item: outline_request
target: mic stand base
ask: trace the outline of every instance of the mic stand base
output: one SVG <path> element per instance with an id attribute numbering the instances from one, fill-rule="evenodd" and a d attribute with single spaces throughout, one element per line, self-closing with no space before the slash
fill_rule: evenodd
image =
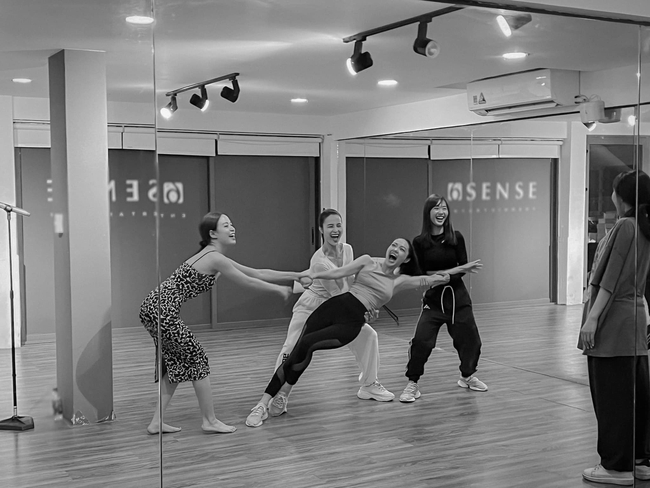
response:
<path id="1" fill-rule="evenodd" d="M 14 415 L 14 416 L 0 421 L 0 430 L 6 430 L 23 431 L 27 430 L 34 429 L 34 422 L 32 417 L 26 416 L 20 416 Z"/>

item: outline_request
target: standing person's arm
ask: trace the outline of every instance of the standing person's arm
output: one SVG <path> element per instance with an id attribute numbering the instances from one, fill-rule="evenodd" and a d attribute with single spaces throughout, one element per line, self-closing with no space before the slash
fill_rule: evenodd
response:
<path id="1" fill-rule="evenodd" d="M 599 264 L 598 270 L 592 270 L 592 277 L 589 284 L 591 297 L 594 293 L 594 287 L 598 287 L 598 291 L 580 332 L 580 340 L 585 348 L 590 349 L 596 346 L 595 336 L 603 313 L 611 299 L 617 284 L 620 280 L 625 278 L 622 274 L 625 262 L 630 252 L 633 252 L 635 229 L 635 220 L 626 218 L 619 220 L 613 229 L 608 244 L 611 248 L 605 263 Z"/>

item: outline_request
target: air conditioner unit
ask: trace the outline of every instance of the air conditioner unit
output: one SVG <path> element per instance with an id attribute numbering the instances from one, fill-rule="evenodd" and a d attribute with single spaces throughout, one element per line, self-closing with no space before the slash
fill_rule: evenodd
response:
<path id="1" fill-rule="evenodd" d="M 570 70 L 548 69 L 538 69 L 509 75 L 490 78 L 468 83 L 467 90 L 468 109 L 480 115 L 495 115 L 562 106 L 570 106 L 575 104 L 574 98 L 579 94 L 579 72 Z"/>

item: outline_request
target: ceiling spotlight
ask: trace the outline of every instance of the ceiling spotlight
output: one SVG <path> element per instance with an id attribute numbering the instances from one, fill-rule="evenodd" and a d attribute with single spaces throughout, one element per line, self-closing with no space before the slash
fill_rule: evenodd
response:
<path id="1" fill-rule="evenodd" d="M 155 21 L 152 17 L 146 16 L 140 16 L 136 15 L 134 16 L 130 16 L 125 19 L 127 23 L 129 23 L 137 25 L 147 25 L 151 24 Z"/>
<path id="2" fill-rule="evenodd" d="M 510 52 L 509 53 L 505 53 L 501 56 L 505 59 L 510 60 L 517 60 L 526 58 L 529 54 L 525 52 Z"/>
<path id="3" fill-rule="evenodd" d="M 15 83 L 22 84 L 27 84 L 32 82 L 32 80 L 28 78 L 14 78 L 11 80 Z"/>
<path id="4" fill-rule="evenodd" d="M 387 79 L 383 80 L 380 80 L 376 83 L 380 86 L 394 86 L 398 84 L 397 80 L 391 79 Z"/>
<path id="5" fill-rule="evenodd" d="M 358 40 L 355 42 L 353 54 L 346 62 L 347 67 L 351 75 L 355 75 L 361 71 L 365 70 L 373 65 L 373 61 L 370 53 L 366 52 L 362 52 L 362 40 Z"/>
<path id="6" fill-rule="evenodd" d="M 300 97 L 301 98 L 295 98 L 291 99 L 291 102 L 294 103 L 298 104 L 303 103 L 307 103 L 308 101 L 308 99 Z"/>
<path id="7" fill-rule="evenodd" d="M 200 96 L 196 94 L 193 94 L 190 100 L 190 103 L 198 108 L 203 112 L 207 110 L 209 105 L 209 99 L 208 101 L 207 91 L 205 86 L 200 86 Z"/>
<path id="8" fill-rule="evenodd" d="M 517 14 L 515 15 L 498 15 L 496 19 L 498 25 L 502 32 L 506 37 L 510 37 L 512 35 L 513 31 L 517 30 L 532 21 L 532 16 L 529 14 Z"/>
<path id="9" fill-rule="evenodd" d="M 423 56 L 433 58 L 437 57 L 440 51 L 440 47 L 437 42 L 426 37 L 427 33 L 428 22 L 419 22 L 417 37 L 413 45 L 414 52 Z"/>
<path id="10" fill-rule="evenodd" d="M 176 95 L 172 95 L 170 101 L 165 107 L 161 108 L 160 113 L 165 119 L 169 119 L 172 115 L 177 109 L 178 108 Z"/>
<path id="11" fill-rule="evenodd" d="M 237 79 L 233 77 L 232 82 L 232 88 L 227 86 L 223 87 L 221 93 L 221 97 L 233 103 L 236 102 L 240 93 L 240 88 Z"/>

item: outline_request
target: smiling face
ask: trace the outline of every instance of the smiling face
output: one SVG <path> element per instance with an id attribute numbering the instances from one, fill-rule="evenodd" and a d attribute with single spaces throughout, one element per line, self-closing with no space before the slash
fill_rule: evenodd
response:
<path id="1" fill-rule="evenodd" d="M 442 228 L 449 215 L 449 211 L 447 205 L 445 201 L 441 199 L 435 206 L 431 208 L 430 213 L 430 218 L 432 223 L 434 227 Z"/>
<path id="2" fill-rule="evenodd" d="M 328 246 L 335 247 L 341 240 L 343 233 L 342 220 L 339 214 L 333 214 L 324 219 L 321 229 L 320 230 L 323 236 L 324 241 Z"/>
<path id="3" fill-rule="evenodd" d="M 210 231 L 210 237 L 214 240 L 223 245 L 234 245 L 236 242 L 235 229 L 232 223 L 227 215 L 222 214 L 218 221 L 215 229 Z"/>
<path id="4" fill-rule="evenodd" d="M 410 247 L 408 241 L 402 238 L 396 238 L 387 249 L 385 258 L 386 262 L 389 266 L 394 268 L 398 267 L 409 260 L 409 251 Z"/>

